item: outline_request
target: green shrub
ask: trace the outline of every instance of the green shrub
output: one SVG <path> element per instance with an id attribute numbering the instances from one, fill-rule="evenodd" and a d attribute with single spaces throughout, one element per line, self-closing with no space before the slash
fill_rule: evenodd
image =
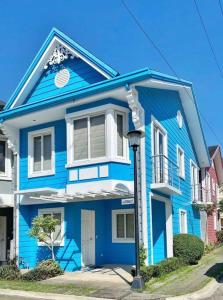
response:
<path id="1" fill-rule="evenodd" d="M 145 246 L 144 248 L 144 244 L 140 244 L 139 251 L 140 266 L 142 267 L 145 266 L 145 261 L 147 258 L 147 252 Z"/>
<path id="2" fill-rule="evenodd" d="M 16 265 L 4 265 L 6 266 L 1 266 L 0 269 L 0 279 L 9 280 L 15 280 L 20 278 L 20 272 Z"/>
<path id="3" fill-rule="evenodd" d="M 217 241 L 221 243 L 223 243 L 223 230 L 221 230 L 216 233 Z"/>
<path id="4" fill-rule="evenodd" d="M 179 234 L 174 236 L 173 245 L 174 252 L 174 256 L 182 258 L 185 262 L 192 265 L 193 264 L 197 264 L 199 260 L 200 260 L 204 253 L 204 244 L 202 240 L 196 236 L 189 234 Z"/>
<path id="5" fill-rule="evenodd" d="M 145 282 L 149 281 L 151 278 L 156 277 L 160 277 L 164 275 L 174 271 L 187 264 L 185 262 L 183 259 L 175 257 L 173 257 L 162 261 L 156 265 L 146 266 L 141 267 L 140 271 L 143 278 Z M 135 273 L 135 270 L 132 270 L 132 274 L 134 277 Z"/>
<path id="6" fill-rule="evenodd" d="M 206 254 L 210 253 L 211 252 L 216 248 L 216 244 L 212 243 L 205 245 L 204 252 Z"/>
<path id="7" fill-rule="evenodd" d="M 22 275 L 22 279 L 28 281 L 39 281 L 48 279 L 56 276 L 61 275 L 64 273 L 63 271 L 58 264 L 58 263 L 52 260 L 47 260 L 42 262 L 37 266 L 37 267 Z"/>

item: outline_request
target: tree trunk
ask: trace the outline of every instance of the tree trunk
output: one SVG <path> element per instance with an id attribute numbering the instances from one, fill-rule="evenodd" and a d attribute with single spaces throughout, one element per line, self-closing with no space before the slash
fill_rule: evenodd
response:
<path id="1" fill-rule="evenodd" d="M 54 247 L 53 242 L 51 245 L 51 249 L 52 259 L 54 262 L 55 260 Z"/>

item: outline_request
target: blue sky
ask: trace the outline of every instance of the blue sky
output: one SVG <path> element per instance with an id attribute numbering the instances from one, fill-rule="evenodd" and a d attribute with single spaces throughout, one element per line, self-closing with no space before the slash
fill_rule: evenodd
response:
<path id="1" fill-rule="evenodd" d="M 0 34 L 1 38 L 0 55 L 0 99 L 7 101 L 53 26 L 56 27 L 68 35 L 77 42 L 121 73 L 132 71 L 136 69 L 147 67 L 172 75 L 173 73 L 136 25 L 123 6 L 120 0 L 43 0 L 34 1 L 26 0 L 18 1 L 0 1 Z M 197 14 L 193 0 L 124 0 L 137 17 L 146 31 L 162 51 L 181 78 L 192 81 L 199 108 L 202 114 L 214 130 L 218 138 L 211 132 L 203 119 L 202 121 L 208 145 L 223 143 L 223 103 L 223 79 L 215 63 Z M 205 22 L 219 62 L 223 70 L 223 17 L 220 10 L 218 0 L 197 0 L 200 10 Z"/>

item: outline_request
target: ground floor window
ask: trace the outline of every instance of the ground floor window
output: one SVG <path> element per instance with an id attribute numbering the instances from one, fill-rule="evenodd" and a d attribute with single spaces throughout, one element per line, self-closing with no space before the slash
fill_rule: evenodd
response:
<path id="1" fill-rule="evenodd" d="M 56 219 L 59 220 L 59 225 L 56 226 L 56 229 L 53 235 L 54 244 L 56 245 L 63 246 L 64 244 L 64 208 L 50 208 L 48 209 L 39 209 L 38 211 L 38 215 L 47 216 L 51 216 Z M 40 246 L 45 244 L 43 243 L 39 243 Z"/>
<path id="2" fill-rule="evenodd" d="M 179 221 L 180 229 L 180 233 L 187 233 L 187 212 L 185 210 L 181 210 L 180 208 L 179 213 Z"/>
<path id="3" fill-rule="evenodd" d="M 117 242 L 124 243 L 130 243 L 135 241 L 135 233 L 134 235 L 135 230 L 134 211 L 133 209 L 121 209 L 119 210 L 113 210 L 112 213 L 112 241 L 115 243 L 119 243 Z"/>

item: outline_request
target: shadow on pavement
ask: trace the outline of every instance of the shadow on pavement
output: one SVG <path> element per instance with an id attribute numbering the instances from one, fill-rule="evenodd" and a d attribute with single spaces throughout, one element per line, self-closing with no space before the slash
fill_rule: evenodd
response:
<path id="1" fill-rule="evenodd" d="M 214 265 L 210 268 L 209 268 L 205 274 L 206 276 L 210 277 L 215 278 L 217 282 L 222 283 L 223 283 L 223 263 L 217 263 Z M 218 275 L 222 274 L 221 275 L 221 276 Z"/>

